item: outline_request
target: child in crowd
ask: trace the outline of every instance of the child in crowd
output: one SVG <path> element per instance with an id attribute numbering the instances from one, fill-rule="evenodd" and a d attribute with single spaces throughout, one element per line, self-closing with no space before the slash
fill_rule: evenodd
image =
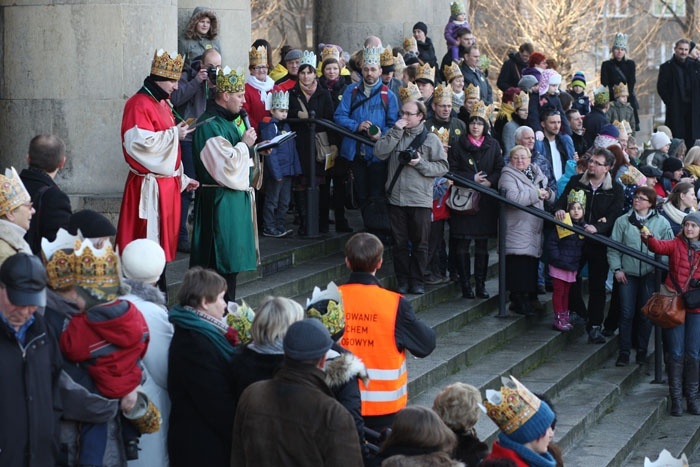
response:
<path id="1" fill-rule="evenodd" d="M 651 144 L 654 151 L 644 156 L 643 155 L 642 163 L 656 168 L 661 169 L 665 160 L 669 158 L 668 154 L 671 144 L 671 139 L 663 131 L 657 131 L 651 135 Z"/>
<path id="2" fill-rule="evenodd" d="M 467 19 L 467 13 L 464 3 L 457 1 L 451 3 L 450 9 L 451 13 L 450 18 L 444 30 L 444 36 L 453 61 L 459 62 L 460 58 L 459 51 L 459 43 L 458 30 L 465 28 L 472 29 Z"/>
<path id="3" fill-rule="evenodd" d="M 627 85 L 624 83 L 619 83 L 613 87 L 614 91 L 615 101 L 611 102 L 608 110 L 606 114 L 608 118 L 609 122 L 613 123 L 615 121 L 627 121 L 631 123 L 634 128 L 636 121 L 634 115 L 634 110 L 632 106 L 628 101 L 629 97 L 629 93 Z"/>
<path id="4" fill-rule="evenodd" d="M 284 237 L 292 233 L 292 229 L 286 229 L 286 216 L 291 196 L 292 180 L 295 175 L 301 174 L 301 167 L 294 139 L 289 139 L 273 149 L 271 153 L 264 158 L 265 174 L 265 196 L 263 212 L 263 236 L 278 238 Z M 264 141 L 289 132 L 290 128 L 287 123 L 281 124 L 279 122 L 287 118 L 289 106 L 289 92 L 273 92 L 268 94 L 268 101 L 265 106 L 270 110 L 271 117 L 265 117 L 260 124 L 261 139 Z"/>
<path id="5" fill-rule="evenodd" d="M 443 177 L 438 177 L 434 179 L 433 192 L 433 198 L 432 217 L 429 246 L 428 259 L 428 269 L 429 275 L 424 281 L 428 285 L 440 284 L 449 282 L 449 278 L 446 276 L 447 262 L 447 255 L 444 234 L 445 222 L 449 217 L 449 210 L 446 203 L 449 193 L 449 188 L 453 182 Z M 445 140 L 449 140 L 449 131 L 443 128 L 442 134 L 434 129 L 433 130 L 443 141 L 443 134 L 447 134 Z"/>
<path id="6" fill-rule="evenodd" d="M 584 73 L 580 71 L 577 71 L 572 78 L 571 89 L 567 92 L 573 97 L 572 109 L 575 109 L 579 111 L 580 115 L 585 117 L 590 111 L 590 103 L 589 98 L 585 93 L 586 85 L 586 81 Z"/>
<path id="7" fill-rule="evenodd" d="M 575 282 L 583 247 L 584 239 L 574 232 L 558 228 L 550 236 L 547 243 L 547 249 L 549 260 L 549 272 L 553 282 L 553 303 L 554 317 L 553 328 L 562 332 L 570 331 L 574 326 L 570 323 L 569 298 L 570 285 Z M 568 204 L 567 209 L 572 224 L 583 228 L 586 196 L 583 190 L 572 190 L 569 194 L 567 200 Z"/>

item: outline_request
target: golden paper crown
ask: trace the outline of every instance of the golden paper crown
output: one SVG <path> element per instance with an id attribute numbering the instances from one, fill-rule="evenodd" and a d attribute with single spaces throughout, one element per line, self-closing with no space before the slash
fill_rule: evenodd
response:
<path id="1" fill-rule="evenodd" d="M 82 288 L 99 300 L 108 301 L 116 299 L 119 293 L 120 277 L 119 258 L 113 249 L 111 243 L 107 240 L 102 248 L 96 249 L 90 239 L 84 239 L 75 249 L 75 285 Z"/>
<path id="2" fill-rule="evenodd" d="M 629 96 L 629 92 L 628 87 L 626 83 L 620 83 L 618 84 L 613 86 L 613 92 L 615 97 L 625 96 Z"/>
<path id="3" fill-rule="evenodd" d="M 529 94 L 523 91 L 519 92 L 521 93 L 513 95 L 513 108 L 517 110 L 521 108 L 528 108 L 529 104 Z"/>
<path id="4" fill-rule="evenodd" d="M 222 69 L 219 67 L 216 80 L 216 86 L 217 92 L 229 92 L 236 93 L 245 91 L 245 78 L 243 72 L 239 70 L 232 70 L 227 66 Z"/>
<path id="5" fill-rule="evenodd" d="M 246 344 L 252 341 L 251 329 L 255 316 L 254 310 L 243 300 L 240 306 L 235 302 L 229 302 L 227 306 L 227 311 L 226 320 L 228 325 L 236 330 L 241 344 Z"/>
<path id="6" fill-rule="evenodd" d="M 629 136 L 627 129 L 629 125 L 624 119 L 621 123 L 621 121 L 615 120 L 612 124 L 618 129 L 619 133 L 618 140 L 625 139 Z"/>
<path id="7" fill-rule="evenodd" d="M 61 227 L 56 234 L 56 238 L 53 242 L 49 242 L 47 238 L 42 238 L 41 243 L 42 259 L 47 272 L 50 287 L 55 290 L 75 285 L 75 259 L 74 251 L 80 244 L 80 237 L 76 235 L 72 235 Z"/>
<path id="8" fill-rule="evenodd" d="M 315 69 L 317 65 L 317 59 L 315 53 L 312 51 L 303 51 L 302 55 L 300 59 L 300 67 L 303 65 L 309 65 L 313 68 Z"/>
<path id="9" fill-rule="evenodd" d="M 415 38 L 413 37 L 405 37 L 403 41 L 403 47 L 406 52 L 411 51 L 417 51 L 418 49 L 417 42 Z"/>
<path id="10" fill-rule="evenodd" d="M 261 65 L 267 65 L 267 51 L 266 47 L 261 45 L 256 48 L 252 47 L 249 52 L 249 66 L 253 67 Z"/>
<path id="11" fill-rule="evenodd" d="M 384 50 L 380 55 L 380 62 L 382 67 L 393 66 L 394 64 L 394 57 L 392 53 L 392 50 L 390 46 L 387 46 Z"/>
<path id="12" fill-rule="evenodd" d="M 173 80 L 179 80 L 181 75 L 184 64 L 183 56 L 179 54 L 173 58 L 171 58 L 170 54 L 162 49 L 158 49 L 154 54 L 151 70 L 151 74 Z"/>
<path id="13" fill-rule="evenodd" d="M 471 83 L 469 83 L 467 87 L 465 89 L 465 100 L 470 99 L 480 99 L 480 88 L 476 86 Z"/>
<path id="14" fill-rule="evenodd" d="M 445 65 L 443 69 L 443 73 L 445 78 L 448 83 L 452 81 L 455 78 L 459 76 L 464 76 L 458 64 L 453 62 L 449 65 Z"/>
<path id="15" fill-rule="evenodd" d="M 518 380 L 511 376 L 510 378 L 501 377 L 503 386 L 501 387 L 500 392 L 492 390 L 487 390 L 484 405 L 487 410 L 487 414 L 498 426 L 503 433 L 507 434 L 511 434 L 526 423 L 530 418 L 536 414 L 540 407 L 541 401 L 535 396 L 523 385 Z"/>
<path id="16" fill-rule="evenodd" d="M 488 123 L 489 121 L 490 106 L 486 106 L 482 100 L 475 103 L 469 116 L 470 120 L 473 117 L 481 117 L 484 121 Z"/>
<path id="17" fill-rule="evenodd" d="M 10 212 L 25 204 L 31 203 L 31 197 L 13 166 L 5 170 L 5 175 L 0 175 L 0 217 Z"/>
<path id="18" fill-rule="evenodd" d="M 405 62 L 402 55 L 398 53 L 398 55 L 394 57 L 394 69 L 395 75 L 399 75 L 400 76 L 403 71 L 406 67 Z"/>
<path id="19" fill-rule="evenodd" d="M 449 130 L 443 127 L 437 128 L 434 126 L 431 127 L 431 132 L 438 136 L 440 140 L 442 145 L 445 146 L 449 144 L 450 135 Z"/>
<path id="20" fill-rule="evenodd" d="M 427 62 L 418 67 L 417 71 L 416 80 L 422 79 L 431 81 L 433 84 L 435 81 L 435 68 L 430 66 Z"/>
<path id="21" fill-rule="evenodd" d="M 324 62 L 328 59 L 332 58 L 338 60 L 340 60 L 340 52 L 337 47 L 333 46 L 324 46 L 321 53 L 322 61 L 323 62 Z"/>
<path id="22" fill-rule="evenodd" d="M 461 2 L 456 1 L 451 3 L 450 10 L 452 15 L 466 14 L 466 10 L 464 4 Z"/>
<path id="23" fill-rule="evenodd" d="M 437 105 L 443 104 L 447 104 L 452 105 L 452 90 L 451 86 L 441 83 L 434 89 L 433 96 L 433 102 Z"/>
<path id="24" fill-rule="evenodd" d="M 405 103 L 409 101 L 419 101 L 422 97 L 422 96 L 418 87 L 416 84 L 409 82 L 406 87 L 399 87 L 399 97 L 402 103 Z"/>
<path id="25" fill-rule="evenodd" d="M 585 208 L 586 204 L 586 193 L 582 190 L 571 190 L 567 197 L 567 204 L 570 205 L 574 203 L 578 203 Z"/>
<path id="26" fill-rule="evenodd" d="M 380 47 L 365 47 L 363 50 L 363 65 L 376 66 L 381 67 L 381 61 L 380 57 L 382 51 Z"/>

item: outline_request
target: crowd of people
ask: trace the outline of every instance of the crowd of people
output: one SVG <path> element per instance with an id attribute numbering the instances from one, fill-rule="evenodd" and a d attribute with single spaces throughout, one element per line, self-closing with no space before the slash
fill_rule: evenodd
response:
<path id="1" fill-rule="evenodd" d="M 473 431 L 482 401 L 478 389 L 458 382 L 439 393 L 432 409 L 408 406 L 407 351 L 420 358 L 435 350 L 435 332 L 417 318 L 405 294 L 425 294 L 426 287 L 456 281 L 465 299 L 488 299 L 489 240 L 502 228 L 506 233 L 506 285 L 512 311 L 529 317 L 542 309 L 537 294 L 553 291 L 554 329 L 563 333 L 585 324 L 589 343 L 600 344 L 619 331 L 618 367 L 628 365 L 634 347 L 636 363 L 646 365 L 651 324 L 640 311 L 654 290 L 652 266 L 513 207 L 504 207 L 505 225 L 498 225 L 499 205 L 493 197 L 454 183 L 445 174 L 469 179 L 518 204 L 548 212 L 552 217 L 649 254 L 669 255 L 668 290 L 700 287 L 700 221 L 696 197 L 700 183 L 700 126 L 693 121 L 700 63 L 691 57 L 692 42 L 678 39 L 671 59 L 659 68 L 658 92 L 666 105 L 666 123 L 651 134 L 650 149 L 642 149 L 634 61 L 627 57 L 627 36 L 615 34 L 611 58 L 600 66 L 601 87 L 588 94 L 585 74 L 577 71 L 565 87 L 556 62 L 526 42 L 508 56 L 496 80 L 501 100 L 488 81 L 488 68 L 461 2 L 453 2 L 444 35 L 449 50 L 439 64 L 426 24 L 418 21 L 401 48 L 387 48 L 373 35 L 352 55 L 335 44 L 320 44 L 317 51 L 283 47 L 281 61 L 273 68 L 271 44 L 261 38 L 249 50 L 248 75 L 222 63 L 217 14 L 208 8 L 196 8 L 174 54 L 158 49 L 142 87 L 125 103 L 120 137 L 128 172 L 117 228 L 97 211 L 72 211 L 70 201 L 53 180 L 66 163 L 66 145 L 55 135 L 37 135 L 29 144 L 27 169 L 0 174 L 0 341 L 3 351 L 2 413 L 17 423 L 0 427 L 2 456 L 10 466 L 234 465 L 563 465 L 553 439 L 557 416 L 550 404 L 510 377 L 499 391 L 487 391 L 483 403 L 501 433 L 490 449 Z M 344 285 L 315 294 L 305 308 L 285 297 L 269 297 L 254 311 L 235 302 L 238 273 L 260 266 L 259 236 L 280 238 L 295 234 L 287 217 L 292 211 L 301 237 L 312 231 L 354 232 L 344 249 L 350 276 Z M 688 309 L 686 323 L 663 331 L 673 415 L 699 414 L 700 309 Z M 191 254 L 174 307 L 167 308 L 166 266 L 179 251 Z M 374 275 L 383 265 L 384 245 L 392 245 L 396 290 L 384 289 Z M 334 121 L 345 133 L 318 124 L 314 133 L 304 119 Z M 362 225 L 350 225 L 345 207 L 360 209 Z M 588 304 L 584 303 L 581 284 L 588 280 Z M 608 289 L 613 292 L 609 312 L 605 313 Z"/>

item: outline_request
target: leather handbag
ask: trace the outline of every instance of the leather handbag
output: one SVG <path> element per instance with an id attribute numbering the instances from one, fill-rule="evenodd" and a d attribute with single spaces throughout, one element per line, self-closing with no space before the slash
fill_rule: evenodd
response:
<path id="1" fill-rule="evenodd" d="M 334 161 L 338 154 L 338 146 L 329 143 L 329 136 L 328 132 L 324 131 L 322 132 L 318 132 L 315 134 L 316 156 L 316 162 L 325 162 L 327 157 Z"/>
<path id="2" fill-rule="evenodd" d="M 450 194 L 446 201 L 447 206 L 454 211 L 457 211 L 469 215 L 476 215 L 479 211 L 479 207 L 480 193 L 473 189 L 461 187 L 454 185 L 450 189 Z"/>
<path id="3" fill-rule="evenodd" d="M 655 324 L 662 328 L 671 328 L 683 324 L 685 320 L 685 306 L 681 294 L 675 291 L 661 292 L 654 293 L 642 308 L 644 315 Z"/>

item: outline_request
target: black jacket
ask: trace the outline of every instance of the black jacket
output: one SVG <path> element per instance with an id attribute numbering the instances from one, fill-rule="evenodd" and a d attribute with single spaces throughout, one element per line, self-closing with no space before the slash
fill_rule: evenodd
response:
<path id="1" fill-rule="evenodd" d="M 586 145 L 589 149 L 593 144 L 596 137 L 603 126 L 609 123 L 606 114 L 600 109 L 593 107 L 584 120 L 583 124 L 585 131 L 583 137 Z"/>
<path id="2" fill-rule="evenodd" d="M 577 234 L 570 235 L 560 239 L 555 229 L 550 234 L 547 240 L 546 249 L 549 259 L 549 264 L 561 269 L 568 271 L 578 271 L 580 261 L 582 254 L 584 239 Z M 582 225 L 577 226 L 582 227 Z"/>
<path id="3" fill-rule="evenodd" d="M 55 240 L 56 232 L 61 228 L 67 229 L 72 211 L 70 200 L 66 194 L 61 190 L 47 173 L 39 169 L 30 167 L 20 172 L 20 177 L 32 199 L 33 206 L 36 211 L 31 220 L 30 227 L 24 238 L 30 246 L 34 254 L 40 254 L 41 248 L 41 238 L 46 238 L 50 241 Z"/>
<path id="4" fill-rule="evenodd" d="M 508 54 L 508 59 L 503 64 L 497 80 L 497 87 L 504 92 L 511 87 L 518 87 L 518 83 L 522 76 L 522 71 L 527 65 L 520 56 L 519 52 L 512 52 Z"/>
<path id="5" fill-rule="evenodd" d="M 437 59 L 433 44 L 431 38 L 427 37 L 426 38 L 425 42 L 418 42 L 417 40 L 417 45 L 419 53 L 419 58 L 423 63 L 427 63 L 433 68 L 437 67 Z M 436 86 L 438 81 L 435 81 Z"/>

